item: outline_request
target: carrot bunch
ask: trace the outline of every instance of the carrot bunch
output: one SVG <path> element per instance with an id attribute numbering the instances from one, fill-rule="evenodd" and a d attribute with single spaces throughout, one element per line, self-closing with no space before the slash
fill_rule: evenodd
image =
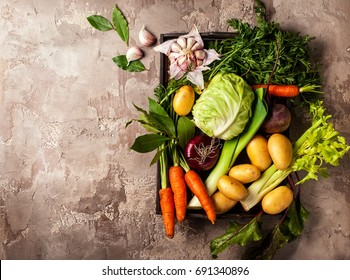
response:
<path id="1" fill-rule="evenodd" d="M 202 207 L 206 213 L 209 220 L 214 224 L 216 219 L 216 214 L 213 203 L 201 178 L 198 173 L 190 169 L 186 161 L 181 157 L 179 157 L 177 149 L 173 149 L 173 165 L 167 170 L 168 174 L 170 187 L 167 186 L 167 182 L 164 173 L 164 168 L 167 168 L 167 161 L 164 159 L 165 155 L 162 155 L 160 161 L 162 181 L 162 188 L 159 190 L 160 204 L 166 235 L 169 238 L 173 238 L 175 225 L 175 214 L 176 216 L 176 220 L 180 223 L 184 221 L 186 215 L 187 205 L 187 185 L 200 202 Z"/>

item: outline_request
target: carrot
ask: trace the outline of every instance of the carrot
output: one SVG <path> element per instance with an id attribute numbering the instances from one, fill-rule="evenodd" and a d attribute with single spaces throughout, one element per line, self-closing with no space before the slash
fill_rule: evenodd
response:
<path id="1" fill-rule="evenodd" d="M 174 196 L 172 191 L 171 188 L 163 188 L 159 190 L 160 204 L 166 235 L 167 237 L 171 239 L 174 235 L 175 217 L 175 213 Z"/>
<path id="2" fill-rule="evenodd" d="M 300 93 L 307 92 L 316 92 L 320 93 L 322 92 L 315 90 L 321 86 L 312 85 L 309 85 L 301 87 L 299 87 L 295 85 L 279 85 L 269 84 L 271 85 L 263 84 L 257 84 L 250 87 L 254 90 L 255 90 L 259 88 L 263 88 L 267 89 L 268 93 L 273 96 L 290 98 L 298 96 Z"/>
<path id="3" fill-rule="evenodd" d="M 182 167 L 180 166 L 171 166 L 169 169 L 169 179 L 170 185 L 174 195 L 175 208 L 177 221 L 179 222 L 183 222 L 186 214 L 187 204 L 187 196 L 186 183 L 184 177 L 184 172 Z"/>
<path id="4" fill-rule="evenodd" d="M 185 181 L 187 185 L 193 193 L 198 199 L 202 207 L 205 211 L 209 220 L 214 224 L 214 223 L 216 219 L 216 214 L 215 210 L 214 205 L 211 198 L 208 194 L 207 190 L 200 176 L 193 170 L 190 170 L 185 173 Z"/>

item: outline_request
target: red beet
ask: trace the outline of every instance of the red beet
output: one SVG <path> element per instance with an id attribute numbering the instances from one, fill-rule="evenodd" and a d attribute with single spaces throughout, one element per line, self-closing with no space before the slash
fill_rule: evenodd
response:
<path id="1" fill-rule="evenodd" d="M 290 124 L 291 120 L 291 114 L 289 110 L 286 105 L 280 104 L 274 104 L 272 108 L 271 112 L 267 119 L 263 122 L 262 128 L 265 132 L 270 134 L 277 133 L 281 133 L 287 130 Z"/>
<path id="2" fill-rule="evenodd" d="M 214 167 L 218 160 L 220 154 L 221 146 L 219 138 L 212 138 L 204 134 L 194 136 L 192 139 L 190 139 L 186 145 L 184 153 L 186 161 L 191 168 L 199 171 L 203 171 L 208 170 Z"/>

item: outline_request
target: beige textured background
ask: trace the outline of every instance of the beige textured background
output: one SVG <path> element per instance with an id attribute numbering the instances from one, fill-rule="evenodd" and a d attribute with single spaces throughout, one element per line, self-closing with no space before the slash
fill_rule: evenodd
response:
<path id="1" fill-rule="evenodd" d="M 57 0 L 2 0 L 0 6 L 0 259 L 210 259 L 208 240 L 224 232 L 230 221 L 221 219 L 214 227 L 204 220 L 188 220 L 181 227 L 177 225 L 174 240 L 164 238 L 162 219 L 155 213 L 156 167 L 148 167 L 153 154 L 140 155 L 129 150 L 134 138 L 145 131 L 136 124 L 124 130 L 125 123 L 136 114 L 131 102 L 144 106 L 159 80 L 159 54 L 145 48 L 147 54 L 143 61 L 149 71 L 135 74 L 123 72 L 114 65 L 111 57 L 125 53 L 126 48 L 115 32 L 101 32 L 93 29 L 85 18 L 96 13 L 110 18 L 115 1 Z M 335 127 L 350 141 L 349 125 L 350 93 L 350 0 L 300 1 L 265 0 L 271 19 L 279 22 L 283 28 L 317 37 L 313 43 L 315 59 L 324 63 L 324 89 L 327 93 L 326 106 L 334 116 Z M 285 259 L 350 259 L 350 199 L 349 154 L 338 168 L 331 168 L 332 177 L 304 185 L 303 201 L 310 214 L 303 236 L 280 251 L 276 258 Z M 253 23 L 252 0 L 194 0 L 190 1 L 150 0 L 116 1 L 130 23 L 130 45 L 137 44 L 137 34 L 144 23 L 156 35 L 169 32 L 188 32 L 195 23 L 201 31 L 227 31 L 226 19 L 241 18 Z M 241 247 L 233 247 L 220 255 L 220 258 L 240 258 Z"/>

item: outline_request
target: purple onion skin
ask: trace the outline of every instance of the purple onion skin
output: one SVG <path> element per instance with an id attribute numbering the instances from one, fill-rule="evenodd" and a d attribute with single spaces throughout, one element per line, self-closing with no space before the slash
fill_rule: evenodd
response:
<path id="1" fill-rule="evenodd" d="M 185 158 L 189 166 L 193 169 L 199 171 L 204 171 L 209 170 L 214 167 L 218 160 L 220 154 L 221 146 L 219 139 L 215 138 L 215 139 L 208 136 L 204 134 L 194 136 L 192 139 L 190 139 L 186 145 L 184 153 Z"/>

